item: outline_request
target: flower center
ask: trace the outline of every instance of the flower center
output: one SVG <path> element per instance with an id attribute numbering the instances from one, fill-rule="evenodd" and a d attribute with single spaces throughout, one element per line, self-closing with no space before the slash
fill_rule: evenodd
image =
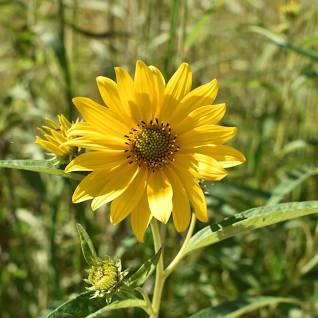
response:
<path id="1" fill-rule="evenodd" d="M 157 118 L 154 122 L 151 120 L 149 124 L 142 121 L 136 128 L 131 129 L 129 135 L 125 135 L 128 141 L 125 143 L 129 146 L 127 158 L 130 164 L 135 162 L 140 166 L 145 167 L 154 171 L 154 170 L 162 167 L 170 161 L 174 161 L 174 154 L 180 149 L 176 144 L 176 135 L 171 134 L 171 129 L 169 124 L 164 124 L 163 121 L 160 125 Z"/>

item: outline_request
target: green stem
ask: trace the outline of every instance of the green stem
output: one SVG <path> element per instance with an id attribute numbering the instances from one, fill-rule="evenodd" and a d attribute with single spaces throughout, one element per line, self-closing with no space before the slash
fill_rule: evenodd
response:
<path id="1" fill-rule="evenodd" d="M 164 277 L 167 278 L 174 270 L 178 264 L 184 256 L 184 252 L 186 248 L 193 233 L 195 227 L 196 219 L 195 214 L 192 214 L 192 216 L 189 228 L 185 239 L 183 243 L 181 248 L 175 258 L 173 259 L 164 272 Z"/>
<path id="2" fill-rule="evenodd" d="M 159 315 L 160 306 L 163 287 L 165 282 L 164 274 L 163 255 L 161 254 L 160 258 L 157 265 L 156 271 L 156 275 L 154 291 L 152 302 L 152 314 L 149 316 L 152 318 L 157 318 Z M 151 227 L 154 241 L 155 252 L 157 253 L 159 249 L 160 249 L 162 244 L 161 242 L 161 238 L 157 221 L 153 220 L 151 223 Z"/>
<path id="3" fill-rule="evenodd" d="M 67 101 L 68 105 L 68 114 L 69 120 L 72 120 L 73 112 L 73 107 L 72 100 L 73 94 L 71 76 L 69 61 L 67 55 L 65 36 L 65 18 L 64 5 L 63 0 L 58 0 L 57 2 L 58 6 L 59 30 L 58 29 L 59 35 L 59 50 L 57 54 L 57 57 L 61 67 L 64 76 L 65 88 L 65 97 Z"/>
<path id="4" fill-rule="evenodd" d="M 156 270 L 156 277 L 154 290 L 152 302 L 152 310 L 150 313 L 150 318 L 159 318 L 159 313 L 161 301 L 162 293 L 165 282 L 168 277 L 174 270 L 184 256 L 184 252 L 186 248 L 193 233 L 196 221 L 195 215 L 193 213 L 191 221 L 188 232 L 179 252 L 166 269 L 164 269 L 163 254 L 161 254 Z M 157 221 L 153 219 L 151 226 L 154 242 L 155 252 L 157 253 L 162 246 L 160 233 Z"/>

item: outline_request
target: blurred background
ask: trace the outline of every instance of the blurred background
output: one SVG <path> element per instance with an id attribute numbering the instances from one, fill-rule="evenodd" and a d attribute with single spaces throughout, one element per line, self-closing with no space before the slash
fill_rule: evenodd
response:
<path id="1" fill-rule="evenodd" d="M 226 102 L 229 109 L 222 124 L 237 126 L 240 131 L 232 144 L 246 155 L 247 163 L 233 169 L 225 181 L 215 184 L 205 183 L 211 223 L 217 222 L 230 215 L 253 207 L 287 201 L 318 200 L 318 133 L 318 2 L 314 0 L 293 1 L 273 0 L 166 0 L 162 1 L 150 0 L 90 0 L 0 0 L 0 159 L 41 159 L 49 157 L 34 143 L 38 125 L 62 112 L 74 120 L 78 115 L 71 102 L 72 96 L 85 96 L 100 100 L 94 78 L 100 75 L 114 78 L 113 66 L 124 66 L 133 73 L 136 59 L 141 59 L 160 68 L 168 79 L 182 61 L 192 64 L 194 87 L 217 77 L 221 86 L 217 102 Z M 124 267 L 136 267 L 153 254 L 151 234 L 147 232 L 144 245 L 137 243 L 127 223 L 111 227 L 106 206 L 93 214 L 88 204 L 71 204 L 71 194 L 77 183 L 60 177 L 15 170 L 0 169 L 0 310 L 2 318 L 18 318 L 41 317 L 67 299 L 69 295 L 84 291 L 85 266 L 74 223 L 80 222 L 91 235 L 100 255 L 122 256 Z M 302 302 L 301 306 L 282 305 L 261 309 L 245 317 L 307 318 L 318 317 L 318 235 L 317 217 L 311 216 L 283 223 L 234 238 L 193 254 L 182 263 L 177 272 L 167 281 L 161 317 L 186 317 L 202 308 L 242 297 L 263 295 L 295 297 Z M 183 235 L 176 235 L 173 225 L 169 222 L 165 244 L 168 255 L 175 255 Z M 146 317 L 142 311 L 115 311 L 111 317 Z M 205 225 L 197 223 L 197 230 Z"/>

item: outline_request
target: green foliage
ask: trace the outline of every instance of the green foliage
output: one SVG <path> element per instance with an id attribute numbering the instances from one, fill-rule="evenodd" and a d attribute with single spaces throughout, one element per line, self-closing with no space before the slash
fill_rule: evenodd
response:
<path id="1" fill-rule="evenodd" d="M 8 168 L 24 170 L 36 172 L 43 173 L 51 174 L 61 176 L 72 179 L 77 180 L 81 180 L 82 176 L 78 174 L 72 173 L 65 173 L 63 169 L 59 169 L 49 160 L 0 160 L 0 168 Z"/>
<path id="2" fill-rule="evenodd" d="M 211 318 L 209 317 L 218 318 L 237 318 L 256 310 L 265 306 L 276 305 L 282 303 L 286 303 L 297 304 L 296 300 L 288 298 L 274 297 L 256 297 L 254 298 L 242 299 L 229 302 L 219 305 L 215 307 L 209 308 L 204 309 L 195 314 L 190 316 L 189 318 Z"/>
<path id="3" fill-rule="evenodd" d="M 66 302 L 47 315 L 46 318 L 69 318 L 73 317 L 80 318 L 92 318 L 105 317 L 105 313 L 115 310 L 133 307 L 138 307 L 142 308 L 145 306 L 145 302 L 140 299 L 133 299 L 117 300 L 108 305 L 105 305 L 105 301 L 100 300 L 92 299 L 87 292 L 79 295 Z"/>
<path id="4" fill-rule="evenodd" d="M 0 303 L 1 317 L 47 317 L 48 309 L 57 308 L 70 294 L 79 295 L 84 288 L 83 278 L 87 267 L 81 251 L 75 224 L 80 222 L 90 235 L 98 255 L 120 255 L 126 268 L 140 268 L 141 261 L 153 258 L 152 241 L 148 230 L 143 246 L 136 241 L 128 224 L 110 225 L 108 206 L 93 213 L 87 204 L 71 204 L 71 196 L 82 175 L 65 173 L 51 162 L 34 142 L 37 127 L 44 124 L 46 117 L 53 118 L 59 113 L 77 116 L 69 100 L 74 96 L 84 96 L 99 99 L 95 79 L 99 75 L 114 77 L 113 66 L 123 65 L 132 73 L 137 59 L 141 58 L 165 71 L 167 80 L 181 61 L 190 62 L 193 72 L 193 88 L 216 77 L 221 87 L 216 103 L 226 102 L 228 110 L 222 124 L 238 127 L 238 134 L 232 144 L 247 156 L 247 164 L 229 170 L 229 176 L 222 182 L 205 184 L 210 223 L 218 224 L 228 217 L 223 231 L 229 239 L 219 241 L 220 228 L 209 227 L 203 231 L 218 244 L 190 253 L 173 275 L 167 280 L 160 318 L 187 317 L 205 308 L 225 303 L 233 299 L 249 299 L 264 295 L 295 298 L 302 302 L 299 307 L 284 304 L 262 307 L 244 314 L 246 318 L 316 317 L 318 293 L 316 283 L 318 265 L 317 214 L 292 220 L 237 236 L 239 222 L 257 220 L 264 225 L 256 215 L 244 220 L 230 218 L 238 212 L 269 204 L 274 206 L 283 201 L 301 201 L 318 200 L 318 181 L 316 173 L 318 150 L 317 125 L 318 111 L 317 70 L 317 8 L 311 0 L 299 1 L 299 8 L 290 14 L 281 8 L 289 1 L 153 1 L 81 1 L 16 0 L 0 2 L 0 74 L 0 282 L 1 290 Z M 181 240 L 169 222 L 166 228 L 165 244 L 166 264 L 173 257 Z M 84 316 L 106 307 L 104 299 L 88 301 L 84 296 L 78 296 L 82 300 Z M 108 315 L 118 318 L 143 318 L 142 311 L 122 309 Z M 197 222 L 195 230 L 200 231 L 207 225 Z M 272 206 L 264 208 L 266 220 Z M 151 275 L 144 287 L 151 285 Z M 82 308 L 78 303 L 73 309 Z"/>
<path id="5" fill-rule="evenodd" d="M 149 259 L 135 272 L 130 276 L 128 278 L 126 284 L 131 287 L 135 287 L 143 285 L 145 282 L 154 271 L 161 255 L 161 249 L 159 249 L 159 251 L 153 256 Z"/>
<path id="6" fill-rule="evenodd" d="M 223 240 L 239 234 L 284 221 L 295 218 L 316 213 L 318 213 L 318 201 L 308 201 L 306 202 L 300 202 L 284 203 L 267 207 L 254 208 L 235 215 L 219 223 L 208 226 L 196 233 L 191 239 L 188 246 L 185 251 L 185 254 L 189 253 L 199 248 L 214 244 Z"/>
<path id="7" fill-rule="evenodd" d="M 283 178 L 280 182 L 273 190 L 271 196 L 268 201 L 266 205 L 271 205 L 276 204 L 283 200 L 285 196 L 289 194 L 298 186 L 303 182 L 307 180 L 308 178 L 318 174 L 318 168 L 316 167 L 308 167 L 304 166 L 290 171 L 288 172 L 287 177 Z"/>
<path id="8" fill-rule="evenodd" d="M 80 241 L 83 255 L 87 264 L 91 266 L 96 265 L 98 262 L 98 257 L 95 250 L 94 246 L 88 234 L 81 224 L 78 223 L 76 226 L 80 237 Z"/>

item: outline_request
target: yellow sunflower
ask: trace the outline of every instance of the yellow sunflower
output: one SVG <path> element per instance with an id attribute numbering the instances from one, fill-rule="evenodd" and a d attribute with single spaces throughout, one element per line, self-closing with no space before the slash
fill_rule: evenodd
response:
<path id="1" fill-rule="evenodd" d="M 70 139 L 67 135 L 67 131 L 72 127 L 72 123 L 63 115 L 61 114 L 57 116 L 58 118 L 58 123 L 52 120 L 48 119 L 46 125 L 38 129 L 41 133 L 43 137 L 36 136 L 35 143 L 39 145 L 60 161 L 69 163 L 74 155 L 77 151 L 77 148 L 73 146 L 64 144 Z"/>
<path id="2" fill-rule="evenodd" d="M 66 168 L 66 172 L 81 171 L 91 171 L 76 188 L 72 200 L 76 203 L 92 199 L 91 205 L 94 210 L 111 201 L 110 220 L 112 224 L 117 224 L 130 215 L 132 228 L 138 240 L 142 241 L 145 231 L 153 217 L 164 223 L 168 223 L 171 213 L 177 231 L 184 231 L 189 225 L 191 208 L 200 221 L 208 221 L 207 208 L 204 194 L 198 183 L 200 179 L 219 181 L 227 175 L 226 168 L 238 165 L 246 160 L 238 150 L 223 144 L 233 138 L 236 132 L 235 127 L 222 127 L 217 124 L 224 115 L 226 107 L 224 103 L 212 105 L 219 89 L 216 79 L 191 91 L 192 75 L 189 64 L 183 63 L 167 83 L 159 70 L 153 66 L 148 66 L 141 61 L 137 61 L 133 80 L 127 71 L 119 67 L 115 68 L 117 83 L 106 77 L 97 77 L 98 88 L 106 107 L 86 97 L 77 97 L 72 100 L 85 121 L 74 125 L 68 132 L 74 138 L 66 144 L 91 150 L 74 159 Z"/>

